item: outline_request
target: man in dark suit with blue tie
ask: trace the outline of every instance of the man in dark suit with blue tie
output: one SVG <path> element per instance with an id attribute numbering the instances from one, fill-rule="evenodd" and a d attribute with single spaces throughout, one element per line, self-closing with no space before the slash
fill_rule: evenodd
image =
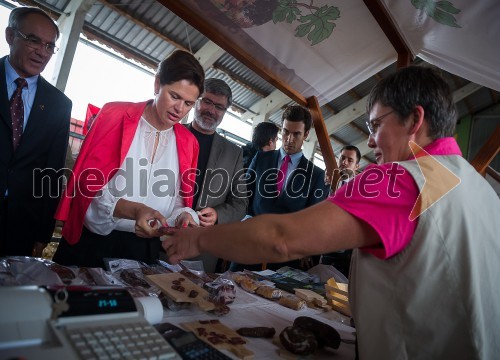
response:
<path id="1" fill-rule="evenodd" d="M 52 19 L 40 9 L 31 7 L 18 7 L 11 12 L 5 34 L 10 50 L 9 55 L 0 59 L 0 256 L 13 255 L 40 256 L 44 247 L 51 239 L 55 222 L 53 217 L 62 187 L 63 171 L 68 140 L 72 103 L 65 95 L 40 76 L 51 57 L 57 50 L 55 43 L 59 36 L 59 29 Z"/>
<path id="2" fill-rule="evenodd" d="M 249 214 L 253 216 L 272 213 L 277 214 L 296 212 L 324 200 L 329 195 L 329 189 L 325 182 L 325 172 L 304 157 L 302 150 L 302 146 L 308 135 L 312 125 L 312 118 L 310 112 L 304 107 L 297 105 L 291 105 L 285 110 L 282 116 L 282 146 L 279 150 L 264 152 L 258 152 L 254 158 L 247 172 L 248 177 L 247 190 L 250 197 L 249 208 Z M 268 268 L 273 269 L 278 268 L 286 264 L 268 264 Z M 300 262 L 296 261 L 287 265 L 298 267 Z M 232 269 L 236 269 L 233 265 Z"/>

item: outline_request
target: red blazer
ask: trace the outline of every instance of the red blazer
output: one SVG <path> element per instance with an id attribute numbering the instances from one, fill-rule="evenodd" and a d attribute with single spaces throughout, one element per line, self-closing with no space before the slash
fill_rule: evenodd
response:
<path id="1" fill-rule="evenodd" d="M 134 138 L 141 115 L 149 102 L 135 103 L 117 102 L 104 105 L 84 141 L 65 190 L 56 211 L 55 218 L 64 222 L 62 234 L 66 241 L 71 244 L 76 244 L 80 239 L 85 215 L 90 203 L 97 193 L 113 176 L 122 164 Z M 198 142 L 188 129 L 180 124 L 174 124 L 174 130 L 176 140 L 181 181 L 180 191 L 185 200 L 185 207 L 192 207 L 195 179 L 199 149 Z"/>

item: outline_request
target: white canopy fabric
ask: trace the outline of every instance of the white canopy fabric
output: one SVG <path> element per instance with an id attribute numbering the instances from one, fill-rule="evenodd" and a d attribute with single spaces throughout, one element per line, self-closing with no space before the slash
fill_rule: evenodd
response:
<path id="1" fill-rule="evenodd" d="M 185 0 L 190 9 L 197 13 L 219 33 L 251 55 L 257 64 L 264 67 L 306 98 L 315 95 L 320 105 L 332 100 L 353 88 L 397 60 L 397 53 L 362 0 L 312 0 L 291 2 L 274 0 L 209 0 Z M 500 0 L 471 1 L 467 0 L 438 1 L 432 0 L 382 0 L 394 23 L 413 54 L 438 67 L 476 83 L 500 91 Z"/>
<path id="2" fill-rule="evenodd" d="M 385 5 L 413 53 L 429 63 L 472 82 L 500 91 L 500 0 L 483 0 L 479 1 L 461 0 L 442 1 L 424 0 L 384 0 Z"/>

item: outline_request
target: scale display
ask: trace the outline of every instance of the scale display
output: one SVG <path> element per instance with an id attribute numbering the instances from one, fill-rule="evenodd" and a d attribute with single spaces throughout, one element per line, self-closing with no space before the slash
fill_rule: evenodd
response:
<path id="1" fill-rule="evenodd" d="M 126 289 L 92 289 L 84 287 L 67 287 L 63 288 L 47 288 L 56 303 L 66 302 L 68 306 L 67 310 L 61 313 L 60 317 L 82 316 L 108 314 L 132 312 L 137 311 L 133 298 Z"/>

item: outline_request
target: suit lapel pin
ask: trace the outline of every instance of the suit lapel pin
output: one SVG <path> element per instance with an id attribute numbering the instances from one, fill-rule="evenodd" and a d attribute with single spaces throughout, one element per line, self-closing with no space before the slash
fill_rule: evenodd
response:
<path id="1" fill-rule="evenodd" d="M 44 108 L 44 105 L 42 104 L 43 105 L 39 105 L 40 108 L 43 112 Z"/>

